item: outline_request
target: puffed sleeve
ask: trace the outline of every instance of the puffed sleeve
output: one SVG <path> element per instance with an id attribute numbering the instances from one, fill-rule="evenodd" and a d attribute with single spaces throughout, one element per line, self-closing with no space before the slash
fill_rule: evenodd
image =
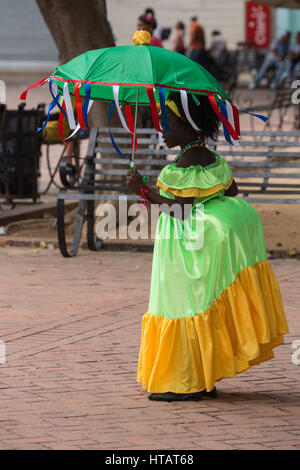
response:
<path id="1" fill-rule="evenodd" d="M 178 167 L 175 162 L 164 167 L 159 176 L 156 184 L 163 193 L 170 193 L 175 196 L 182 197 L 190 197 L 203 198 L 220 192 L 229 188 L 232 184 L 233 178 L 231 169 L 226 160 L 215 153 L 216 161 L 208 166 L 194 165 L 186 168 Z"/>

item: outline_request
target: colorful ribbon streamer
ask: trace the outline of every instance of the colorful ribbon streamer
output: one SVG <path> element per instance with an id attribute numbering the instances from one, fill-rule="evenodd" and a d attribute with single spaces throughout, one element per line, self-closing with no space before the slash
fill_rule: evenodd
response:
<path id="1" fill-rule="evenodd" d="M 130 129 L 128 127 L 122 112 L 120 107 L 119 100 L 118 95 L 119 97 L 119 85 L 114 85 L 113 88 L 113 92 L 115 103 L 120 120 L 125 130 L 130 133 Z"/>
<path id="2" fill-rule="evenodd" d="M 46 120 L 45 121 L 41 127 L 36 129 L 38 132 L 44 129 L 48 123 L 50 117 L 50 113 L 52 110 L 57 104 L 57 100 L 59 97 L 59 93 L 58 93 L 55 100 L 52 101 L 49 106 Z"/>
<path id="3" fill-rule="evenodd" d="M 81 128 L 83 129 L 87 129 L 87 128 L 83 115 L 82 105 L 79 88 L 81 84 L 77 83 L 74 88 L 74 93 L 76 105 L 77 117 L 79 123 Z"/>
<path id="4" fill-rule="evenodd" d="M 81 128 L 79 123 L 78 123 L 74 131 L 71 135 L 66 138 L 66 140 L 67 140 L 73 137 Z M 92 100 L 90 100 L 89 103 L 87 113 L 89 112 L 91 108 L 94 101 Z"/>
<path id="5" fill-rule="evenodd" d="M 195 130 L 200 131 L 200 130 L 191 117 L 188 106 L 188 101 L 187 92 L 184 90 L 180 90 L 181 101 L 186 117 L 191 125 Z"/>
<path id="6" fill-rule="evenodd" d="M 160 87 L 159 88 L 159 95 L 160 105 L 161 115 L 163 123 L 163 125 L 167 133 L 170 133 L 171 131 L 167 115 L 165 100 L 165 92 L 164 88 Z"/>
<path id="7" fill-rule="evenodd" d="M 148 96 L 151 110 L 153 123 L 154 127 L 158 132 L 162 132 L 162 130 L 160 126 L 156 103 L 154 96 L 153 87 L 150 85 L 146 85 L 147 94 Z"/>
<path id="8" fill-rule="evenodd" d="M 219 109 L 216 101 L 214 95 L 210 94 L 209 93 L 208 97 L 211 105 L 213 109 L 223 124 L 224 124 L 232 138 L 235 140 L 239 140 L 239 135 L 238 137 L 237 133 L 228 120 L 229 119 L 226 119 L 220 111 Z"/>
<path id="9" fill-rule="evenodd" d="M 239 137 L 241 136 L 240 129 L 239 112 L 238 108 L 233 104 L 232 105 L 233 112 L 234 118 L 234 126 L 237 133 Z"/>
<path id="10" fill-rule="evenodd" d="M 65 111 L 60 104 L 58 100 L 54 94 L 52 88 L 54 84 L 57 93 L 57 86 L 55 81 L 53 84 L 53 80 L 50 76 L 49 81 L 49 89 L 51 94 L 53 98 L 56 102 L 56 104 L 60 110 L 64 115 L 66 118 L 67 116 L 67 115 Z"/>
<path id="11" fill-rule="evenodd" d="M 85 95 L 85 100 L 84 104 L 82 108 L 84 121 L 85 121 L 86 127 L 88 127 L 88 120 L 87 116 L 88 112 L 88 105 L 90 100 L 91 90 L 91 85 L 88 83 L 84 83 Z"/>
<path id="12" fill-rule="evenodd" d="M 225 105 L 221 99 L 219 103 L 221 112 L 225 119 L 229 118 L 228 117 L 227 110 Z M 232 141 L 229 133 L 224 123 L 223 124 L 223 129 L 225 140 L 231 144 L 232 144 Z"/>
<path id="13" fill-rule="evenodd" d="M 59 115 L 58 126 L 59 134 L 61 138 L 65 145 L 69 145 L 68 144 L 65 140 L 63 133 L 63 125 L 65 114 L 62 112 L 61 111 Z M 65 101 L 63 101 L 62 106 L 62 110 L 65 111 L 66 109 L 65 105 Z"/>
<path id="14" fill-rule="evenodd" d="M 110 137 L 112 144 L 115 149 L 117 153 L 123 157 L 128 158 L 125 154 L 122 153 L 115 141 L 112 134 L 111 129 L 111 121 L 112 113 L 116 105 L 113 101 L 110 105 L 109 114 L 109 131 Z"/>
<path id="15" fill-rule="evenodd" d="M 6 85 L 4 81 L 2 80 L 0 80 L 0 103 L 2 104 L 6 104 Z"/>
<path id="16" fill-rule="evenodd" d="M 132 150 L 134 146 L 134 150 L 136 153 L 137 147 L 137 138 L 136 134 L 134 139 L 134 122 L 130 105 L 125 105 L 124 107 L 127 120 L 130 131 L 130 133 L 132 144 Z"/>
<path id="17" fill-rule="evenodd" d="M 234 114 L 233 107 L 229 101 L 227 100 L 225 100 L 225 104 L 226 112 L 227 116 L 225 116 L 228 120 L 232 126 L 236 131 L 240 139 L 239 129 L 239 125 L 238 123 L 238 128 L 237 130 L 236 120 Z M 237 147 L 239 146 L 239 142 L 235 140 L 230 137 L 230 141 L 229 141 L 233 146 Z M 219 101 L 222 102 L 222 100 Z"/>
<path id="18" fill-rule="evenodd" d="M 245 113 L 258 118 L 265 122 L 269 120 L 269 118 L 265 116 L 258 114 L 248 112 L 244 110 L 239 109 L 238 111 L 244 113 Z"/>
<path id="19" fill-rule="evenodd" d="M 26 100 L 28 91 L 36 87 L 42 86 L 42 85 L 48 81 L 48 77 L 46 78 L 44 78 L 36 82 L 27 88 L 20 96 L 20 100 Z"/>
<path id="20" fill-rule="evenodd" d="M 74 115 L 73 108 L 71 100 L 70 95 L 68 84 L 66 81 L 64 84 L 63 91 L 63 95 L 66 108 L 67 116 L 70 129 L 76 129 L 76 123 Z"/>

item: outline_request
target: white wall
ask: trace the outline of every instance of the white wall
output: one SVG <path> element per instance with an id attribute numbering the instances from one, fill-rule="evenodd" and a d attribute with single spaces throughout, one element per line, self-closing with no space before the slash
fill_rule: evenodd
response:
<path id="1" fill-rule="evenodd" d="M 131 39 L 136 29 L 136 21 L 138 16 L 142 13 L 147 6 L 153 8 L 156 14 L 159 24 L 173 27 L 179 19 L 188 27 L 191 16 L 197 15 L 200 23 L 205 28 L 206 40 L 209 44 L 211 31 L 217 29 L 223 32 L 223 36 L 227 41 L 229 47 L 234 48 L 237 42 L 245 40 L 245 0 L 145 0 L 107 0 L 108 17 L 111 22 L 114 31 L 117 38 L 117 45 L 122 45 L 131 44 Z M 164 46 L 168 47 L 167 41 Z"/>

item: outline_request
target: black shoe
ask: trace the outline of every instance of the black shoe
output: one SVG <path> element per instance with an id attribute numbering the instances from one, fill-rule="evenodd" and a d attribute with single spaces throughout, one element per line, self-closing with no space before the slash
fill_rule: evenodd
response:
<path id="1" fill-rule="evenodd" d="M 179 393 L 167 392 L 165 393 L 152 393 L 148 395 L 148 399 L 154 401 L 165 401 L 169 402 L 176 401 L 200 401 L 202 398 L 202 392 L 190 393 Z"/>
<path id="2" fill-rule="evenodd" d="M 208 392 L 205 390 L 201 392 L 202 394 L 202 396 L 206 396 L 214 398 L 216 398 L 218 395 L 216 387 L 215 387 L 209 392 Z"/>

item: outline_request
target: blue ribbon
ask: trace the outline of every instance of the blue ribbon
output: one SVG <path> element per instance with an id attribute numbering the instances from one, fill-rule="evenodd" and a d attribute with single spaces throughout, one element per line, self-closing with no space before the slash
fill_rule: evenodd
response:
<path id="1" fill-rule="evenodd" d="M 222 100 L 219 101 L 220 109 L 220 110 L 223 115 L 226 119 L 228 119 L 228 115 L 227 111 L 226 106 L 223 102 Z M 226 141 L 232 144 L 231 138 L 229 132 L 224 124 L 223 123 L 223 128 L 224 134 Z"/>
<path id="2" fill-rule="evenodd" d="M 53 79 L 51 76 L 49 79 L 49 87 L 51 95 L 52 95 L 53 99 L 60 110 L 64 115 L 67 119 L 67 115 L 66 113 L 61 106 L 58 100 L 59 95 L 60 96 L 59 92 L 55 98 L 52 88 Z"/>
<path id="3" fill-rule="evenodd" d="M 239 112 L 245 113 L 251 115 L 260 119 L 265 122 L 269 120 L 269 118 L 265 116 L 258 114 L 251 113 L 244 110 L 239 109 Z"/>
<path id="4" fill-rule="evenodd" d="M 123 157 L 128 158 L 125 154 L 123 154 L 117 145 L 112 135 L 111 128 L 111 120 L 113 109 L 114 111 L 115 104 L 113 101 L 110 106 L 109 113 L 109 131 L 110 137 L 112 144 L 115 149 L 117 153 Z"/>
<path id="5" fill-rule="evenodd" d="M 50 117 L 50 113 L 52 110 L 57 104 L 57 99 L 58 99 L 60 95 L 59 92 L 50 104 L 48 110 L 47 118 L 46 119 L 42 126 L 43 127 L 37 128 L 37 130 L 38 132 L 44 129 L 46 126 L 48 122 Z"/>
<path id="6" fill-rule="evenodd" d="M 167 115 L 165 101 L 165 92 L 164 88 L 160 87 L 159 88 L 159 96 L 161 112 L 162 119 L 164 128 L 165 128 L 167 133 L 171 133 L 171 131 L 168 120 Z"/>
<path id="7" fill-rule="evenodd" d="M 91 85 L 88 83 L 84 83 L 85 95 L 85 100 L 84 104 L 82 108 L 83 115 L 86 126 L 88 127 L 88 120 L 87 115 L 88 107 L 90 99 L 91 89 Z"/>

